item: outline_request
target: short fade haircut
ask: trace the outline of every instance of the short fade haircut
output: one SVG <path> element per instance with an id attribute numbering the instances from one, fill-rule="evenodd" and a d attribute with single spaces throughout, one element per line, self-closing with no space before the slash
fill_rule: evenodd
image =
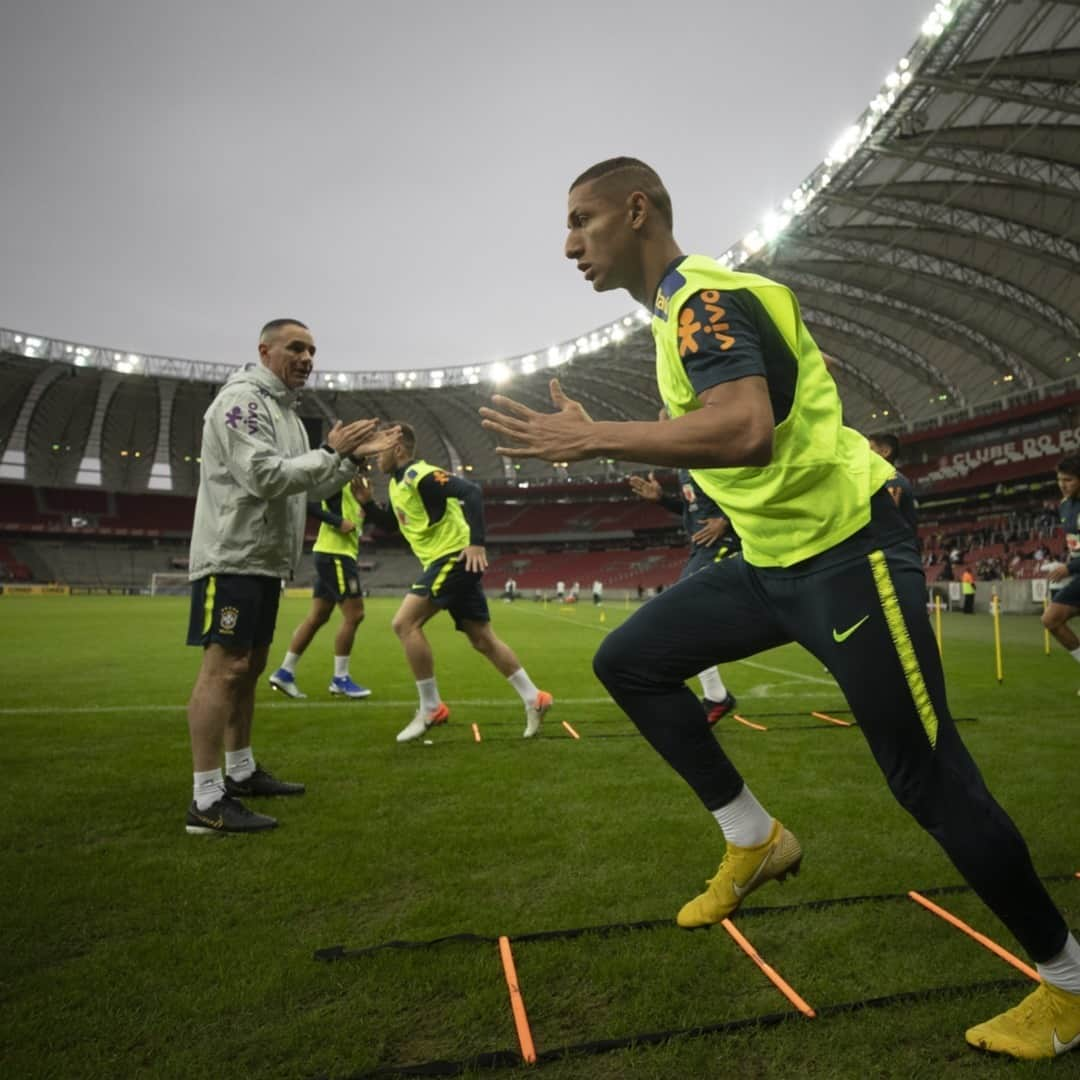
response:
<path id="1" fill-rule="evenodd" d="M 261 342 L 266 336 L 286 326 L 293 325 L 309 331 L 309 327 L 300 320 L 292 318 L 278 318 L 269 321 L 261 328 L 259 337 Z"/>
<path id="2" fill-rule="evenodd" d="M 871 441 L 885 447 L 889 450 L 889 460 L 894 463 L 899 456 L 900 446 L 900 442 L 896 435 L 889 433 L 881 433 L 868 436 Z"/>
<path id="3" fill-rule="evenodd" d="M 578 176 L 569 187 L 571 191 L 583 184 L 598 180 L 603 181 L 602 186 L 605 192 L 624 198 L 636 190 L 642 192 L 659 212 L 669 229 L 673 228 L 673 213 L 671 197 L 656 171 L 641 160 L 626 156 L 618 156 L 595 164 Z"/>
<path id="4" fill-rule="evenodd" d="M 400 428 L 400 442 L 410 456 L 414 455 L 417 439 L 415 431 L 411 425 L 405 421 L 390 421 L 384 426 L 389 427 L 396 426 Z"/>
<path id="5" fill-rule="evenodd" d="M 1063 458 L 1057 465 L 1055 470 L 1059 473 L 1080 478 L 1080 455 L 1070 455 Z"/>

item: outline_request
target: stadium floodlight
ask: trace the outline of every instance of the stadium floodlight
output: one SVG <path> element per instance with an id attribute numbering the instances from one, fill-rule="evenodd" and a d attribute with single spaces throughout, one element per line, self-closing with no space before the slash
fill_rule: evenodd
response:
<path id="1" fill-rule="evenodd" d="M 520 363 L 521 370 L 523 374 L 531 374 L 535 371 L 537 358 L 534 354 L 529 354 L 521 358 Z"/>
<path id="2" fill-rule="evenodd" d="M 766 242 L 774 240 L 787 226 L 791 220 L 790 214 L 778 214 L 774 211 L 770 211 L 764 215 L 761 231 L 763 237 Z"/>
<path id="3" fill-rule="evenodd" d="M 861 132 L 859 126 L 853 125 L 846 129 L 831 147 L 826 158 L 826 164 L 842 163 L 850 158 L 860 141 Z"/>
<path id="4" fill-rule="evenodd" d="M 489 366 L 489 378 L 497 385 L 504 383 L 510 379 L 512 374 L 511 370 L 508 365 L 501 361 L 496 361 Z"/>
<path id="5" fill-rule="evenodd" d="M 764 240 L 761 235 L 757 230 L 753 230 L 742 240 L 742 245 L 745 252 L 749 255 L 753 255 L 764 246 Z"/>

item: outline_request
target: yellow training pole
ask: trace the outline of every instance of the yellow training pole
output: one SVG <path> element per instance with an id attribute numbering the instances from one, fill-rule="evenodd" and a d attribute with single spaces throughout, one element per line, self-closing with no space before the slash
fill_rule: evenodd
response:
<path id="1" fill-rule="evenodd" d="M 1003 683 L 1003 668 L 1000 629 L 1000 597 L 995 593 L 992 597 L 991 603 L 994 629 L 996 671 L 997 683 Z"/>
<path id="2" fill-rule="evenodd" d="M 1044 626 L 1044 649 L 1045 655 L 1049 656 L 1051 655 L 1050 632 Z M 1045 615 L 1049 602 L 1047 597 L 1044 597 L 1043 604 L 1043 611 Z"/>
<path id="3" fill-rule="evenodd" d="M 936 634 L 939 653 L 939 658 L 943 658 L 943 644 L 942 629 L 941 606 L 941 598 L 940 594 L 935 594 L 935 616 Z"/>

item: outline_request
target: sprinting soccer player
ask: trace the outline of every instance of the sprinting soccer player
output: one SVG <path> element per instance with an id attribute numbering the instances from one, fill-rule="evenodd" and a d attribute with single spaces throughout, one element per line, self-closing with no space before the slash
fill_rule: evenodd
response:
<path id="1" fill-rule="evenodd" d="M 352 456 L 377 452 L 396 438 L 395 430 L 376 432 L 376 419 L 333 425 L 322 448 L 312 449 L 296 411 L 296 397 L 310 375 L 316 349 L 310 330 L 295 319 L 276 319 L 263 326 L 258 345 L 260 364 L 247 366 L 230 377 L 205 413 L 202 437 L 201 465 L 190 552 L 191 604 L 188 644 L 203 648 L 202 661 L 187 709 L 194 770 L 193 800 L 185 821 L 190 834 L 247 833 L 276 827 L 276 818 L 250 811 L 240 797 L 302 795 L 305 785 L 278 780 L 256 762 L 251 742 L 256 684 L 265 666 L 275 627 L 283 579 L 291 579 L 302 554 L 306 493 L 319 497 L 339 490 L 358 468 Z"/>
<path id="2" fill-rule="evenodd" d="M 400 436 L 378 456 L 378 466 L 389 478 L 390 509 L 374 504 L 369 488 L 362 505 L 369 520 L 383 529 L 401 532 L 424 569 L 394 616 L 392 627 L 401 642 L 419 693 L 419 706 L 412 720 L 395 737 L 401 743 L 421 737 L 430 727 L 446 723 L 451 712 L 441 699 L 435 676 L 433 651 L 422 629 L 429 619 L 445 608 L 453 617 L 456 629 L 508 680 L 525 705 L 525 739 L 538 734 L 544 714 L 553 706 L 553 696 L 535 686 L 511 649 L 494 634 L 481 578 L 487 566 L 482 497 L 479 486 L 415 458 L 416 437 L 411 425 L 399 423 Z"/>
<path id="3" fill-rule="evenodd" d="M 740 546 L 737 534 L 721 509 L 697 484 L 688 470 L 679 470 L 680 495 L 666 493 L 651 471 L 647 478 L 632 475 L 628 480 L 634 493 L 644 500 L 658 503 L 666 509 L 682 517 L 684 530 L 690 545 L 690 554 L 680 574 L 679 580 L 685 579 L 705 566 L 738 553 Z M 737 699 L 726 687 L 715 664 L 697 674 L 704 696 L 701 702 L 710 725 L 714 725 L 736 707 Z"/>
<path id="4" fill-rule="evenodd" d="M 596 422 L 552 380 L 553 414 L 542 414 L 499 394 L 483 413 L 485 426 L 502 437 L 497 453 L 563 461 L 597 456 L 691 469 L 696 480 L 728 513 L 743 542 L 743 557 L 711 564 L 653 599 L 605 638 L 593 660 L 597 676 L 657 751 L 682 776 L 717 820 L 728 846 L 709 887 L 677 913 L 684 928 L 713 924 L 729 916 L 756 887 L 799 870 L 803 852 L 796 837 L 761 806 L 706 724 L 699 704 L 684 680 L 709 663 L 737 660 L 789 642 L 799 642 L 831 670 L 844 693 L 894 796 L 937 841 L 969 884 L 1036 960 L 1042 982 L 1019 1006 L 967 1031 L 968 1043 L 1020 1058 L 1047 1058 L 1080 1046 L 1080 947 L 1039 879 L 1017 828 L 988 790 L 949 713 L 941 664 L 925 608 L 924 576 L 911 531 L 886 488 L 893 472 L 859 434 L 843 425 L 838 393 L 789 289 L 760 276 L 730 270 L 708 256 L 684 255 L 673 237 L 671 200 L 656 172 L 635 158 L 615 158 L 588 169 L 570 187 L 566 253 L 597 292 L 621 288 L 651 309 L 659 391 L 672 419 L 664 422 Z"/>
<path id="5" fill-rule="evenodd" d="M 911 483 L 897 467 L 900 447 L 899 439 L 895 435 L 887 433 L 868 435 L 869 447 L 893 467 L 894 473 L 885 486 L 903 516 L 908 522 L 913 532 L 917 532 L 917 508 Z"/>
<path id="6" fill-rule="evenodd" d="M 317 633 L 328 621 L 336 604 L 341 609 L 342 621 L 334 640 L 334 670 L 328 689 L 330 694 L 358 700 L 370 696 L 371 690 L 353 681 L 349 668 L 357 628 L 364 618 L 364 604 L 357 566 L 357 559 L 364 515 L 357 496 L 367 488 L 367 479 L 360 471 L 341 490 L 321 502 L 308 502 L 307 512 L 322 522 L 313 547 L 316 576 L 311 609 L 294 633 L 281 666 L 269 678 L 270 686 L 295 700 L 307 697 L 300 691 L 295 678 L 296 665 Z"/>
<path id="7" fill-rule="evenodd" d="M 1068 557 L 1067 563 L 1054 566 L 1047 575 L 1049 585 L 1058 584 L 1073 575 L 1080 575 L 1080 456 L 1067 456 L 1057 465 L 1057 482 L 1063 498 L 1059 506 L 1059 519 L 1065 534 Z M 1067 623 L 1080 612 L 1080 577 L 1073 576 L 1067 585 L 1052 593 L 1052 597 L 1042 616 L 1042 624 L 1076 660 L 1080 663 L 1080 641 Z"/>

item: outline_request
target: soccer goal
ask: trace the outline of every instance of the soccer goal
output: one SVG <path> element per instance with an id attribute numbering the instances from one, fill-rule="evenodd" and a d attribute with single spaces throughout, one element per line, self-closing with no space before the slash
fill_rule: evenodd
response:
<path id="1" fill-rule="evenodd" d="M 151 578 L 149 591 L 151 596 L 168 596 L 187 595 L 190 591 L 190 583 L 187 572 L 154 572 Z"/>

